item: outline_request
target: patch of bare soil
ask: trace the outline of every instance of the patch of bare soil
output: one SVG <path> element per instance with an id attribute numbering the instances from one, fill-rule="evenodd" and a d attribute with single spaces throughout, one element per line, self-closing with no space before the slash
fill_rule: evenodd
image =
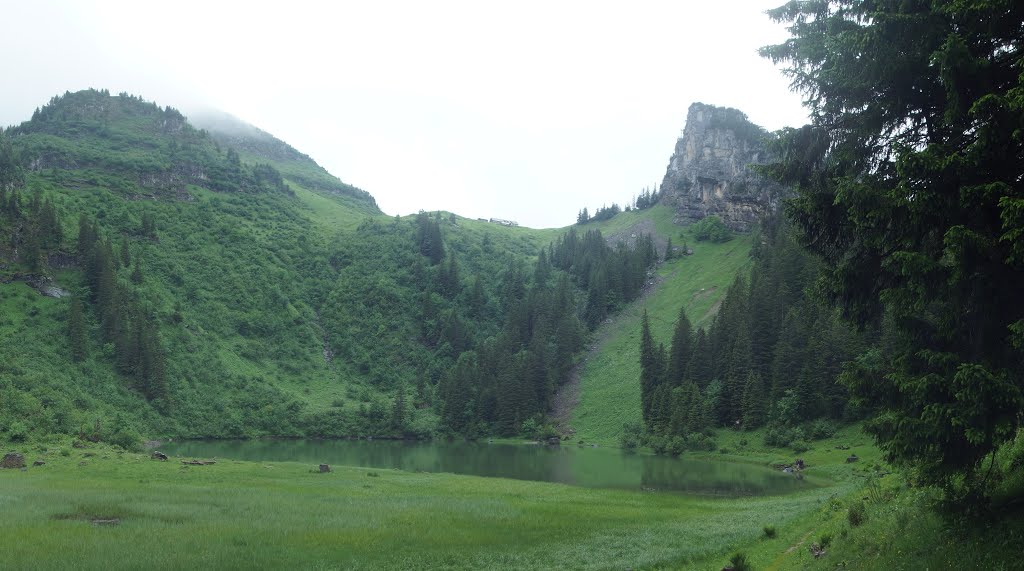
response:
<path id="1" fill-rule="evenodd" d="M 624 230 L 617 232 L 604 235 L 608 244 L 613 246 L 624 240 L 628 246 L 633 246 L 641 235 L 647 234 L 652 236 L 659 255 L 663 255 L 667 244 L 667 240 L 657 235 L 653 221 L 649 219 L 645 219 Z"/>

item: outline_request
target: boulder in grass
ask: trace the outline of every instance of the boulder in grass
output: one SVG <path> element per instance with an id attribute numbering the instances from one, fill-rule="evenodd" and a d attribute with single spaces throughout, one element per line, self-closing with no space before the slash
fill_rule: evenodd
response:
<path id="1" fill-rule="evenodd" d="M 23 468 L 25 467 L 25 460 L 22 454 L 16 452 L 6 453 L 0 463 L 0 468 L 14 469 Z"/>
<path id="2" fill-rule="evenodd" d="M 155 451 L 151 454 L 151 458 L 155 460 L 163 461 L 167 461 L 169 457 L 165 454 L 159 451 Z"/>
<path id="3" fill-rule="evenodd" d="M 331 472 L 331 467 L 327 464 L 320 464 L 319 467 L 319 472 L 322 473 L 326 473 Z"/>

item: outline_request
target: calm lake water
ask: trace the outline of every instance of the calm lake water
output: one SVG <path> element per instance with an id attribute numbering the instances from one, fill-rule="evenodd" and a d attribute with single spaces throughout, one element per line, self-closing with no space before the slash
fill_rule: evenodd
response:
<path id="1" fill-rule="evenodd" d="M 637 490 L 648 489 L 706 495 L 731 496 L 769 495 L 788 493 L 813 484 L 765 467 L 707 460 L 677 459 L 641 454 L 629 454 L 616 449 L 581 447 L 574 445 L 556 447 L 522 444 L 495 443 L 320 440 L 222 440 L 218 441 L 186 441 L 162 444 L 160 450 L 173 456 L 203 458 L 219 458 L 262 462 L 285 461 L 431 472 L 441 472 L 561 483 L 586 487 Z"/>

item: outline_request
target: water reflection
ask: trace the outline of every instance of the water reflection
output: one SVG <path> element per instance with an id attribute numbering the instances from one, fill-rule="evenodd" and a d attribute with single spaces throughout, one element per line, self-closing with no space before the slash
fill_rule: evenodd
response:
<path id="1" fill-rule="evenodd" d="M 734 496 L 782 494 L 810 485 L 793 477 L 764 467 L 707 460 L 677 459 L 640 454 L 628 454 L 618 450 L 572 446 L 555 447 L 500 443 L 365 441 L 333 440 L 244 440 L 240 441 L 188 441 L 163 445 L 162 451 L 176 456 L 213 457 L 262 462 L 269 461 L 288 461 L 382 468 L 394 468 L 409 471 L 442 472 L 562 483 L 586 487 L 685 492 L 693 494 Z"/>

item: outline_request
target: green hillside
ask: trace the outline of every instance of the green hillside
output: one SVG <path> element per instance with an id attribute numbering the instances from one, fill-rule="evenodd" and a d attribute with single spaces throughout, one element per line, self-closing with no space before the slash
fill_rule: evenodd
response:
<path id="1" fill-rule="evenodd" d="M 683 306 L 696 327 L 708 326 L 726 289 L 739 273 L 750 267 L 751 235 L 741 235 L 725 243 L 697 242 L 691 229 L 672 225 L 672 211 L 659 205 L 647 210 L 621 213 L 610 220 L 593 224 L 612 236 L 633 233 L 635 228 L 654 228 L 661 240 L 671 239 L 676 246 L 687 244 L 693 251 L 693 255 L 670 260 L 659 267 L 643 297 L 635 301 L 595 332 L 590 352 L 578 371 L 580 396 L 578 405 L 567 425 L 576 431 L 574 439 L 616 445 L 626 422 L 641 422 L 639 343 L 642 312 L 645 308 L 651 315 L 651 328 L 655 339 L 668 344 L 671 339 L 675 319 Z"/>
<path id="2" fill-rule="evenodd" d="M 578 358 L 587 327 L 616 312 L 640 293 L 647 267 L 659 255 L 646 235 L 670 222 L 663 210 L 626 214 L 603 224 L 607 240 L 588 226 L 577 233 L 502 226 L 441 212 L 394 218 L 379 212 L 371 196 L 338 180 L 290 146 L 257 129 L 233 124 L 225 132 L 195 129 L 179 112 L 130 96 L 91 90 L 55 97 L 29 121 L 0 133 L 3 156 L 0 207 L 0 298 L 6 310 L 0 321 L 4 406 L 0 413 L 0 430 L 14 438 L 57 431 L 128 443 L 144 434 L 207 437 L 278 435 L 348 436 L 353 435 L 427 436 L 441 429 L 469 435 L 518 433 L 526 420 L 541 427 L 552 396 Z M 635 219 L 646 223 L 638 238 L 619 235 Z M 39 294 L 54 287 L 57 298 Z"/>
<path id="3" fill-rule="evenodd" d="M 17 438 L 23 433 L 96 431 L 106 438 L 134 439 L 139 435 L 222 436 L 373 432 L 367 419 L 390 407 L 397 390 L 413 390 L 419 366 L 385 367 L 397 355 L 429 362 L 429 353 L 413 333 L 419 305 L 415 286 L 407 281 L 416 268 L 416 217 L 394 218 L 380 214 L 370 196 L 337 180 L 302 154 L 272 155 L 263 147 L 228 147 L 229 142 L 192 127 L 179 112 L 129 96 L 90 90 L 54 98 L 27 122 L 0 134 L 4 155 L 0 258 L 0 395 L 0 431 Z M 467 291 L 478 274 L 491 297 L 511 259 L 528 262 L 556 233 L 488 224 L 439 213 L 448 250 L 458 254 Z M 120 332 L 110 330 L 96 291 L 98 254 L 109 262 Z M 85 301 L 83 355 L 72 355 L 68 313 L 74 298 Z M 436 407 L 409 407 L 409 423 L 425 431 L 435 427 Z M 95 248 L 80 246 L 81 223 L 96 230 Z M 67 295 L 57 298 L 42 296 L 29 284 L 57 286 Z M 502 316 L 495 312 L 476 325 L 496 329 Z M 146 351 L 128 337 L 149 331 Z M 438 299 L 439 310 L 459 307 L 459 299 Z M 440 269 L 419 267 L 429 281 Z M 325 347 L 344 357 L 331 359 Z"/>

